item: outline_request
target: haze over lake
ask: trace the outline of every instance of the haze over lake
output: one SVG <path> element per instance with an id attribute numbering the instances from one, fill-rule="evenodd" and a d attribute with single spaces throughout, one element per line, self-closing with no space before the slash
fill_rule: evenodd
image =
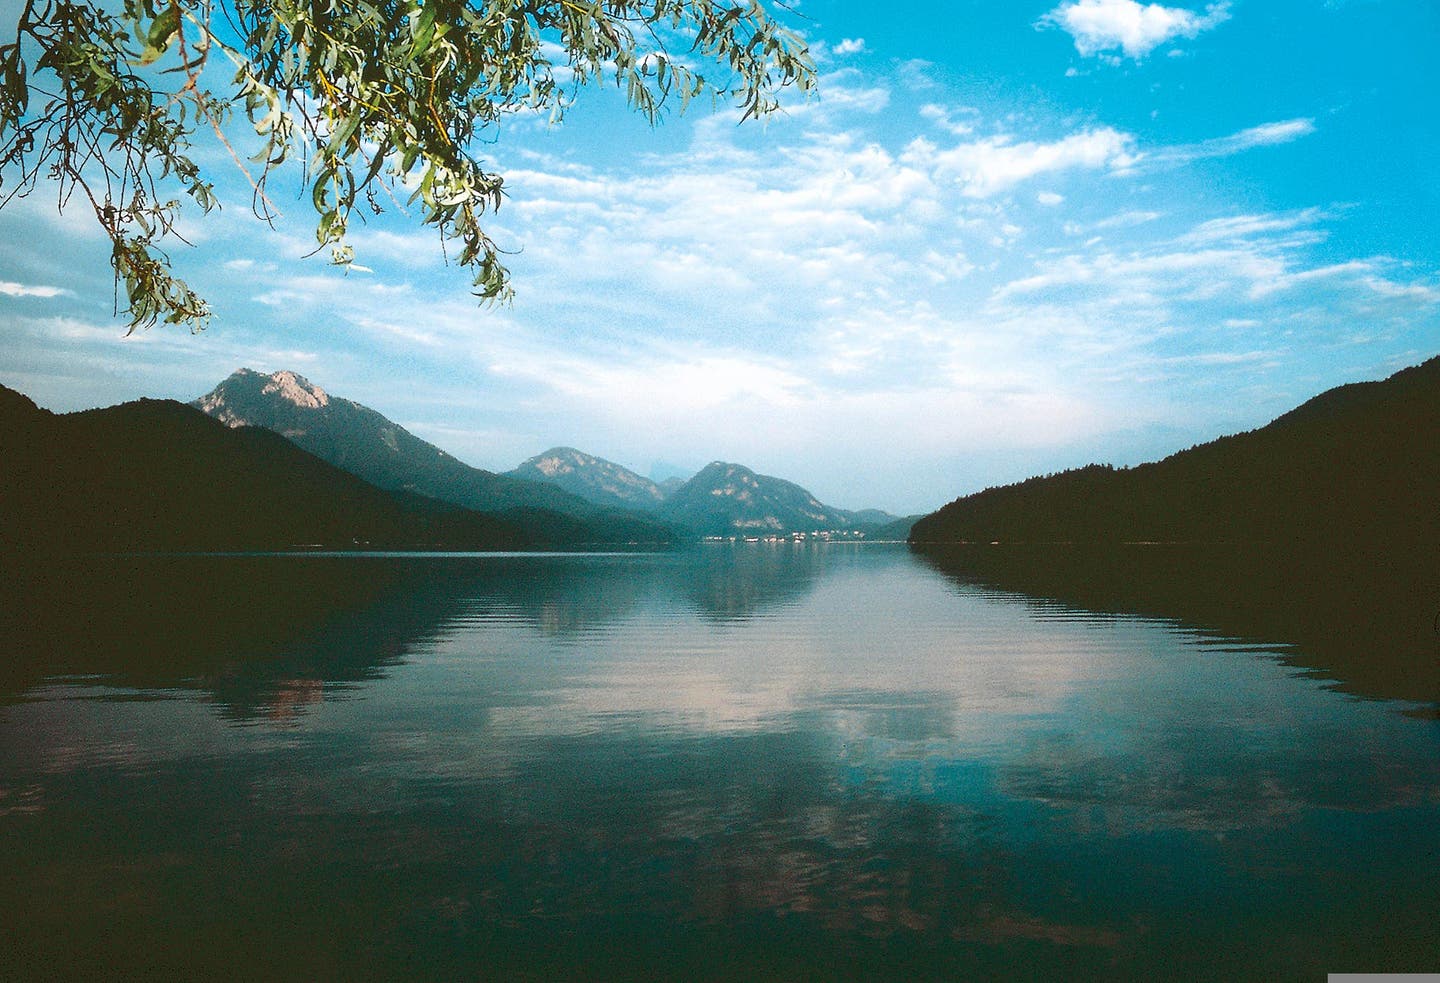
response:
<path id="1" fill-rule="evenodd" d="M 91 559 L 20 571 L 5 605 L 0 714 L 0 900 L 0 945 L 15 976 L 131 974 L 547 978 L 873 977 L 1290 978 L 1435 965 L 1440 887 L 1427 875 L 1440 857 L 1440 729 L 1432 693 L 1345 678 L 1343 659 L 1276 620 L 1270 638 L 1035 599 L 895 546 L 756 544 L 660 555 L 212 556 Z M 1399 644 L 1374 637 L 1339 641 L 1353 650 Z"/>

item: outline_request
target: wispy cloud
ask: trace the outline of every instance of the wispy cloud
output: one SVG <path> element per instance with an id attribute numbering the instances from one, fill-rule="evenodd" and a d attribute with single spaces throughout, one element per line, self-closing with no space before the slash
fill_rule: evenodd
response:
<path id="1" fill-rule="evenodd" d="M 1226 241 L 1247 241 L 1262 237 L 1274 238 L 1277 234 L 1284 234 L 1286 242 L 1291 245 L 1306 244 L 1322 240 L 1325 234 L 1318 226 L 1328 215 L 1317 207 L 1298 211 L 1283 213 L 1244 214 L 1206 220 L 1196 225 L 1183 236 L 1180 241 L 1191 244 L 1205 244 Z"/>
<path id="2" fill-rule="evenodd" d="M 1231 156 L 1257 147 L 1274 146 L 1289 143 L 1317 132 L 1315 122 L 1312 118 L 1297 118 L 1257 125 L 1223 137 L 1214 138 L 1196 143 L 1168 148 L 1153 155 L 1153 159 L 1161 161 L 1179 161 L 1184 162 L 1208 158 Z"/>
<path id="3" fill-rule="evenodd" d="M 977 110 L 969 107 L 952 108 L 935 103 L 926 103 L 920 107 L 919 113 L 922 117 L 941 129 L 958 136 L 967 136 L 975 131 L 975 118 L 980 115 Z M 955 116 L 964 116 L 966 119 L 956 119 Z"/>
<path id="4" fill-rule="evenodd" d="M 72 293 L 67 289 L 46 285 L 35 285 L 6 281 L 0 281 L 0 295 L 19 298 L 23 297 L 36 298 L 52 298 Z"/>
<path id="5" fill-rule="evenodd" d="M 905 150 L 904 161 L 930 169 L 940 178 L 956 182 L 966 197 L 987 198 L 1009 190 L 1023 182 L 1041 175 L 1073 170 L 1124 171 L 1138 162 L 1134 137 L 1109 127 L 1103 127 L 1078 132 L 1050 142 L 1027 141 L 1015 142 L 1007 134 L 961 143 L 942 149 L 924 138 L 913 141 Z"/>
<path id="6" fill-rule="evenodd" d="M 999 317 L 1026 312 L 1067 317 L 1095 326 L 1123 323 L 1122 334 L 1132 341 L 1162 340 L 1183 324 L 1192 336 L 1201 337 L 1221 326 L 1269 333 L 1277 351 L 1288 351 L 1296 344 L 1293 328 L 1302 323 L 1315 333 L 1311 341 L 1333 333 L 1327 322 L 1421 317 L 1440 297 L 1432 283 L 1408 278 L 1402 265 L 1381 257 L 1315 264 L 1310 248 L 1325 239 L 1322 211 L 1310 209 L 1284 214 L 1255 214 L 1205 221 L 1176 236 L 1126 251 L 1099 246 L 1037 261 L 1034 271 L 997 286 L 988 303 Z M 1212 364 L 1229 364 L 1219 355 L 1209 360 Z"/>
<path id="7" fill-rule="evenodd" d="M 1117 49 L 1138 62 L 1159 46 L 1179 38 L 1193 38 L 1229 19 L 1229 2 L 1211 4 L 1203 15 L 1184 8 L 1166 7 L 1156 3 L 1143 5 L 1135 0 L 1076 0 L 1060 5 L 1040 19 L 1037 27 L 1057 27 L 1072 35 L 1077 50 L 1082 56 L 1092 57 Z"/>

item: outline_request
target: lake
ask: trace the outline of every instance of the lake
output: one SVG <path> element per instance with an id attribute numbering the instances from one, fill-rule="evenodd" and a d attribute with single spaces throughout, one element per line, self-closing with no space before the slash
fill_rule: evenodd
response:
<path id="1" fill-rule="evenodd" d="M 1433 697 L 1348 678 L 1327 649 L 1326 604 L 1313 609 L 1312 636 L 1268 637 L 1019 591 L 998 575 L 962 571 L 899 546 L 751 544 L 660 555 L 131 557 L 39 564 L 8 572 L 0 662 L 0 945 L 7 977 L 824 979 L 1051 978 L 1321 979 L 1325 973 L 1440 969 L 1440 730 Z M 1387 640 L 1350 640 L 1351 663 L 1385 662 Z M 1413 611 L 1433 660 L 1440 662 L 1429 609 Z"/>

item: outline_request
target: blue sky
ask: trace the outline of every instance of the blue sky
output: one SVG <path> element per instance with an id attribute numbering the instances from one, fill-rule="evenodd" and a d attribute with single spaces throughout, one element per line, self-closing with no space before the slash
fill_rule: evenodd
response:
<path id="1" fill-rule="evenodd" d="M 58 216 L 46 188 L 0 213 L 0 381 L 59 411 L 147 396 L 193 399 L 236 368 L 295 369 L 329 391 L 368 404 L 474 465 L 502 471 L 554 444 L 570 444 L 644 472 L 730 460 L 800 482 L 832 505 L 926 512 L 962 493 L 1096 460 L 1129 465 L 1267 421 L 1326 387 L 1382 376 L 1440 352 L 1440 10 L 1427 0 L 1244 0 L 1208 5 L 1142 6 L 1129 0 L 867 4 L 809 0 L 780 15 L 812 41 L 822 73 L 821 95 L 758 127 L 702 105 L 651 130 L 608 89 L 586 92 L 560 127 L 519 116 L 479 152 L 507 175 L 508 199 L 491 228 L 511 256 L 517 297 L 509 308 L 477 309 L 463 270 L 445 266 L 435 239 L 398 214 L 385 215 L 354 235 L 358 266 L 345 276 L 315 256 L 308 202 L 277 181 L 284 217 L 273 233 L 251 219 L 243 182 L 214 151 L 225 210 L 187 227 L 197 248 L 174 247 L 176 265 L 212 300 L 217 316 L 202 335 L 161 327 L 128 338 L 114 316 L 104 243 L 78 208 Z"/>

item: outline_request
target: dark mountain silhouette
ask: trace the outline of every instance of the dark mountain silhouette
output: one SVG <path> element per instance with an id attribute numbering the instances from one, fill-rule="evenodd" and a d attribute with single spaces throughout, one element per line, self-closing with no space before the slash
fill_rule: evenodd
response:
<path id="1" fill-rule="evenodd" d="M 290 371 L 266 375 L 242 368 L 192 405 L 230 426 L 249 425 L 277 432 L 309 453 L 382 489 L 412 492 L 481 512 L 497 513 L 540 538 L 571 543 L 670 543 L 676 539 L 674 531 L 641 515 L 603 508 L 549 484 L 528 481 L 471 467 L 365 406 L 330 394 Z"/>
<path id="2" fill-rule="evenodd" d="M 1333 542 L 1352 544 L 1440 542 L 1440 362 L 1438 358 L 1399 372 L 1384 381 L 1342 386 L 1313 399 L 1262 428 L 1194 447 L 1157 462 L 1124 470 L 1097 465 L 988 490 L 956 500 L 915 523 L 910 539 L 914 543 L 1001 542 L 1034 543 L 1190 542 L 1194 543 Z"/>
<path id="3" fill-rule="evenodd" d="M 711 463 L 667 499 L 657 514 L 671 521 L 708 536 L 761 536 L 802 532 L 860 530 L 868 524 L 857 520 L 854 513 L 824 505 L 806 490 L 791 482 L 758 474 L 740 465 L 717 461 Z"/>
<path id="4" fill-rule="evenodd" d="M 510 472 L 506 476 L 555 486 L 569 493 L 601 506 L 642 510 L 655 510 L 665 501 L 666 495 L 656 483 L 622 466 L 569 447 L 556 447 L 529 459 Z"/>
<path id="5" fill-rule="evenodd" d="M 550 545 L 510 522 L 418 496 L 385 492 L 312 456 L 272 432 L 254 428 L 230 429 L 192 408 L 173 401 L 143 400 L 105 409 L 56 416 L 0 386 L 0 502 L 0 550 L 11 552 L 54 552 L 271 549 L 307 545 L 346 547 L 363 544 L 389 548 L 509 548 Z"/>

